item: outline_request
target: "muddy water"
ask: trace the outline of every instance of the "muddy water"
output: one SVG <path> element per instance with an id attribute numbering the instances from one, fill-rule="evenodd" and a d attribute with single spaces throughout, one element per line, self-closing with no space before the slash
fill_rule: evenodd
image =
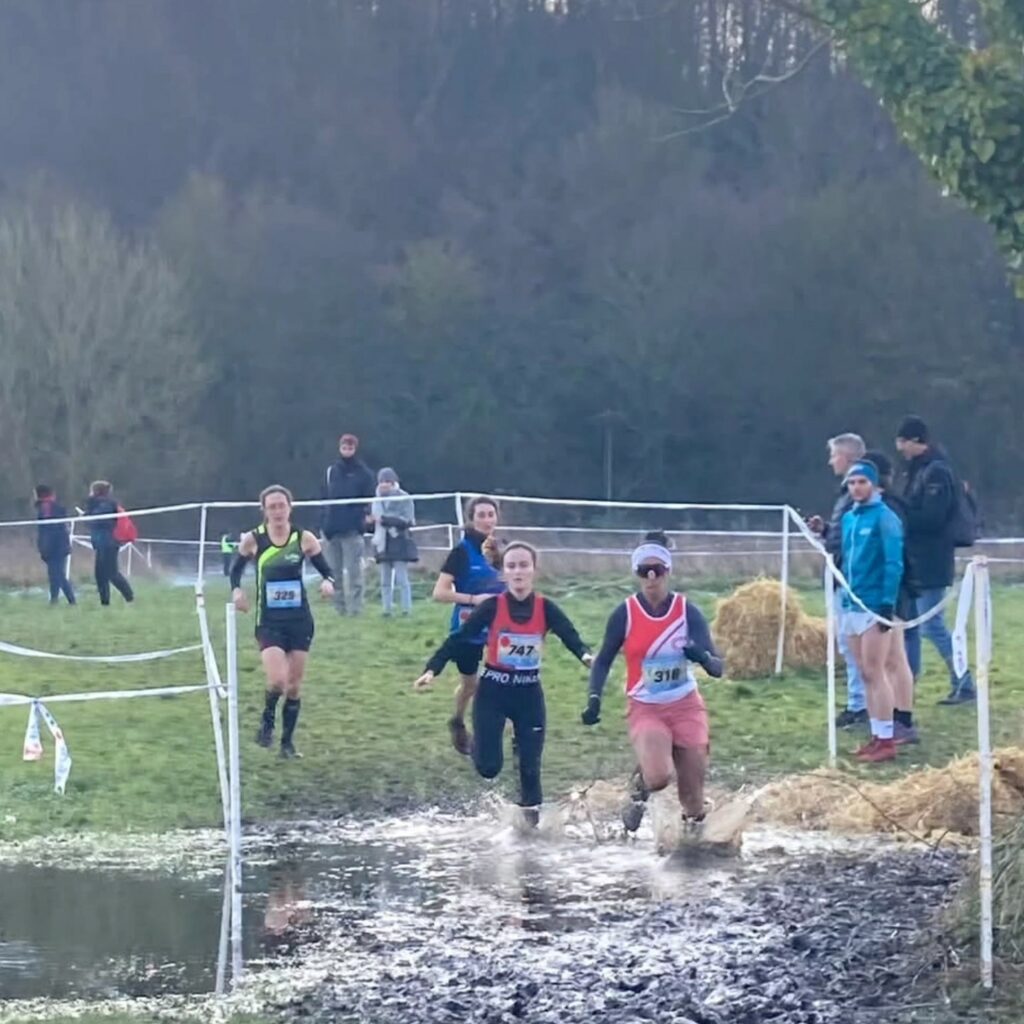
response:
<path id="1" fill-rule="evenodd" d="M 659 855 L 647 826 L 636 842 L 624 842 L 613 827 L 551 815 L 537 835 L 522 835 L 504 808 L 473 815 L 423 814 L 374 822 L 314 823 L 268 831 L 247 840 L 246 953 L 249 969 L 240 998 L 243 1009 L 268 1007 L 289 1017 L 327 1021 L 549 1021 L 564 1024 L 600 1020 L 814 1024 L 855 1020 L 858 1006 L 894 1005 L 912 993 L 893 981 L 904 971 L 910 945 L 951 892 L 961 867 L 953 854 L 918 853 L 875 841 L 850 841 L 764 830 L 748 833 L 742 858 L 728 860 Z M 147 996 L 211 991 L 216 968 L 222 894 L 215 858 L 198 856 L 191 868 L 76 870 L 69 866 L 0 866 L 0 994 L 8 998 Z"/>

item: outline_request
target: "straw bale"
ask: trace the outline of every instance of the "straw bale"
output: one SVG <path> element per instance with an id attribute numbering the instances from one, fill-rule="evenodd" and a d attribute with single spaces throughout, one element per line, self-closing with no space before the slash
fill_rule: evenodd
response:
<path id="1" fill-rule="evenodd" d="M 864 781 L 836 772 L 825 771 L 788 777 L 761 790 L 757 802 L 758 817 L 763 820 L 821 829 L 855 832 L 897 832 L 907 830 L 921 836 L 934 836 L 950 832 L 966 836 L 978 835 L 978 754 L 974 753 L 954 759 L 944 767 L 929 767 L 887 783 Z M 1024 748 L 1008 747 L 994 752 L 993 815 L 995 829 L 1006 828 L 1024 812 Z"/>
<path id="2" fill-rule="evenodd" d="M 718 601 L 713 629 L 715 639 L 726 660 L 726 672 L 730 679 L 754 679 L 768 677 L 774 673 L 781 604 L 781 584 L 775 580 L 761 578 L 740 586 L 731 596 Z M 790 588 L 787 592 L 786 607 L 786 634 L 783 658 L 784 666 L 794 669 L 822 669 L 827 661 L 826 621 L 808 616 L 803 607 L 800 595 Z"/>

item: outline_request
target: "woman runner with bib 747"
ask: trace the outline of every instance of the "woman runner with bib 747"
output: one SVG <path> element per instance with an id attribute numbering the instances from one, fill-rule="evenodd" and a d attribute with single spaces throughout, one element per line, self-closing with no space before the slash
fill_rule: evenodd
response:
<path id="1" fill-rule="evenodd" d="M 503 740 L 506 720 L 511 720 L 519 755 L 520 805 L 528 824 L 537 825 L 542 798 L 541 764 L 546 728 L 546 709 L 540 675 L 545 634 L 552 631 L 585 666 L 593 661 L 572 622 L 554 603 L 533 591 L 538 558 L 535 549 L 523 542 L 512 542 L 504 549 L 502 565 L 508 591 L 484 599 L 455 633 L 450 634 L 413 685 L 418 689 L 427 688 L 462 643 L 487 631 L 485 662 L 473 703 L 474 740 L 471 752 L 476 772 L 488 779 L 498 776 L 503 766 Z"/>
<path id="2" fill-rule="evenodd" d="M 675 774 L 685 831 L 698 834 L 705 816 L 704 783 L 709 749 L 708 715 L 691 666 L 698 664 L 715 679 L 723 675 L 724 663 L 715 648 L 705 617 L 683 594 L 670 591 L 671 556 L 666 535 L 652 531 L 632 554 L 632 570 L 640 580 L 640 592 L 630 597 L 613 612 L 608 621 L 604 641 L 591 670 L 587 707 L 581 717 L 583 725 L 594 725 L 600 720 L 601 696 L 613 661 L 620 649 L 625 652 L 629 735 L 640 766 L 631 783 L 630 801 L 623 812 L 623 824 L 631 833 L 640 826 L 649 792 L 666 789 Z"/>
<path id="3" fill-rule="evenodd" d="M 300 692 L 314 631 L 314 622 L 303 580 L 303 564 L 307 558 L 323 578 L 320 589 L 323 598 L 329 598 L 335 593 L 330 568 L 314 533 L 292 527 L 292 494 L 283 486 L 273 485 L 264 489 L 260 496 L 265 522 L 242 537 L 230 576 L 233 603 L 240 612 L 248 612 L 249 603 L 241 584 L 246 561 L 255 558 L 257 594 L 256 635 L 267 680 L 266 699 L 257 741 L 262 747 L 272 746 L 277 703 L 283 694 L 281 758 L 300 757 L 292 743 L 300 709 Z"/>

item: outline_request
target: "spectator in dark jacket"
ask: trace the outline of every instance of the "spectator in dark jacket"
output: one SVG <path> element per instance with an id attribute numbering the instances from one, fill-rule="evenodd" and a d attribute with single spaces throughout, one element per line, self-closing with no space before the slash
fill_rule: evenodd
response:
<path id="1" fill-rule="evenodd" d="M 896 447 L 907 463 L 906 480 L 902 496 L 906 507 L 906 552 L 911 584 L 916 594 L 915 609 L 918 616 L 925 614 L 942 602 L 955 577 L 955 549 L 953 523 L 957 508 L 957 479 L 944 451 L 931 442 L 929 428 L 919 416 L 907 416 L 897 430 Z M 921 674 L 921 630 L 932 641 L 946 664 L 950 678 L 950 692 L 939 704 L 959 704 L 975 700 L 974 684 L 970 672 L 958 679 L 954 667 L 951 637 L 945 623 L 943 613 L 939 613 L 921 626 L 906 632 L 907 653 L 915 679 Z"/>
<path id="2" fill-rule="evenodd" d="M 850 468 L 864 456 L 866 447 L 861 435 L 846 432 L 828 440 L 829 466 L 841 482 L 828 523 L 819 516 L 812 516 L 806 521 L 811 530 L 818 534 L 826 548 L 838 565 L 842 557 L 842 517 L 852 508 L 853 503 L 845 483 L 845 477 Z M 837 715 L 836 723 L 841 729 L 868 723 L 865 687 L 857 663 L 851 652 L 845 634 L 840 630 L 838 636 L 838 648 L 846 666 L 847 688 L 847 708 Z"/>
<path id="3" fill-rule="evenodd" d="M 110 589 L 112 585 L 121 593 L 125 601 L 130 603 L 135 599 L 130 583 L 120 572 L 118 564 L 119 542 L 115 539 L 116 515 L 120 508 L 112 492 L 112 485 L 106 481 L 95 481 L 90 487 L 90 495 L 85 504 L 86 516 L 108 515 L 112 518 L 91 521 L 89 525 L 91 542 L 95 559 L 95 578 L 101 604 L 107 607 L 110 603 Z"/>
<path id="4" fill-rule="evenodd" d="M 339 441 L 340 459 L 327 468 L 322 493 L 324 499 L 366 498 L 368 502 L 323 506 L 322 531 L 326 553 L 335 577 L 335 606 L 339 614 L 359 615 L 362 611 L 364 588 L 364 535 L 370 524 L 370 500 L 376 493 L 375 475 L 357 455 L 359 440 L 354 434 L 343 434 Z"/>
<path id="5" fill-rule="evenodd" d="M 36 518 L 41 521 L 37 531 L 37 545 L 39 553 L 47 568 L 50 599 L 50 605 L 59 604 L 59 595 L 63 593 L 69 605 L 76 605 L 76 599 L 72 585 L 67 575 L 67 561 L 71 551 L 69 523 L 54 523 L 44 524 L 44 520 L 63 519 L 67 517 L 67 511 L 58 501 L 51 487 L 39 484 L 35 489 Z"/>

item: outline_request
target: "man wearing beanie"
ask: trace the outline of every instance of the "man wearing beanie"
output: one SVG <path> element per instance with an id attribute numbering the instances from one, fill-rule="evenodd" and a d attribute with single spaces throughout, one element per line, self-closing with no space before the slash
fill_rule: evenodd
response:
<path id="1" fill-rule="evenodd" d="M 898 515 L 884 503 L 878 490 L 879 476 L 877 466 L 862 459 L 851 467 L 845 478 L 854 504 L 842 519 L 842 568 L 850 589 L 844 588 L 841 595 L 842 616 L 841 627 L 859 667 L 865 685 L 871 732 L 871 740 L 855 752 L 856 759 L 864 763 L 884 762 L 896 757 L 894 713 L 897 701 L 894 685 L 897 675 L 891 628 L 903 573 L 904 557 L 903 529 Z M 907 699 L 905 691 L 912 688 L 912 679 L 903 658 L 904 677 L 901 681 L 901 702 Z"/>
<path id="2" fill-rule="evenodd" d="M 958 506 L 957 488 L 959 484 L 945 452 L 932 441 L 927 424 L 917 415 L 904 418 L 897 431 L 896 447 L 907 463 L 905 488 L 902 496 L 906 507 L 906 536 L 907 562 L 912 588 L 916 594 L 915 611 L 919 617 L 942 602 L 955 577 L 955 554 L 954 521 Z M 949 705 L 965 703 L 975 700 L 974 682 L 969 671 L 958 679 L 954 667 L 951 637 L 945 623 L 943 613 L 939 613 L 919 627 L 906 631 L 907 654 L 915 679 L 921 672 L 921 632 L 928 636 L 942 657 L 949 671 L 950 693 L 938 703 Z"/>
<path id="3" fill-rule="evenodd" d="M 335 607 L 339 614 L 359 615 L 363 606 L 364 580 L 363 560 L 364 548 L 363 536 L 369 521 L 369 500 L 374 496 L 376 485 L 374 474 L 357 455 L 359 440 L 354 434 L 344 433 L 339 440 L 340 458 L 327 469 L 322 490 L 323 499 L 339 499 L 366 498 L 368 501 L 341 505 L 324 505 L 322 512 L 322 531 L 326 553 L 335 577 Z"/>

